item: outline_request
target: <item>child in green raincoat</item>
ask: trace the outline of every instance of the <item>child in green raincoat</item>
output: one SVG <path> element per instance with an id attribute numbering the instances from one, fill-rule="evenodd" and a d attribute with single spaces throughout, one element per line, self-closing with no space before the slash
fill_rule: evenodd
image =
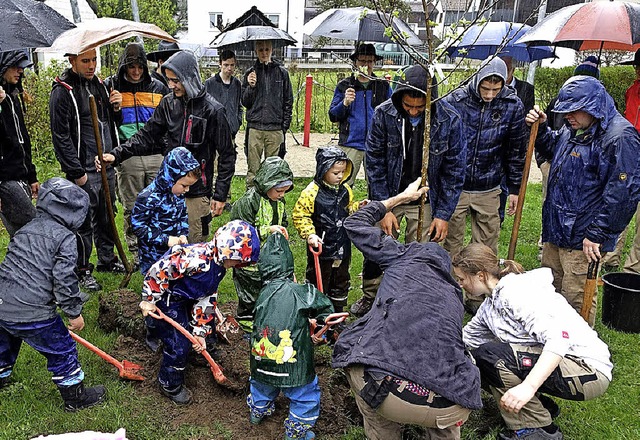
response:
<path id="1" fill-rule="evenodd" d="M 251 360 L 250 393 L 247 397 L 247 403 L 251 409 L 250 420 L 252 424 L 259 424 L 263 418 L 272 414 L 275 410 L 274 401 L 281 391 L 290 400 L 290 411 L 284 422 L 286 439 L 312 439 L 316 437 L 311 429 L 320 414 L 320 389 L 314 367 L 313 346 L 309 328 L 309 319 L 324 321 L 333 311 L 331 301 L 311 284 L 298 284 L 293 281 L 294 267 L 292 252 L 284 235 L 276 233 L 269 236 L 262 250 L 258 263 L 259 273 L 266 282 L 259 295 L 255 307 L 255 320 L 251 337 Z"/>
<path id="2" fill-rule="evenodd" d="M 254 185 L 239 199 L 234 203 L 231 213 L 231 220 L 242 220 L 254 226 L 263 242 L 271 232 L 279 231 L 287 236 L 286 228 L 288 223 L 285 211 L 284 195 L 293 188 L 293 174 L 287 162 L 276 156 L 268 158 L 262 163 L 255 176 Z M 233 278 L 238 297 L 237 319 L 245 332 L 251 332 L 256 299 L 262 287 L 260 276 L 256 267 L 234 269 Z"/>

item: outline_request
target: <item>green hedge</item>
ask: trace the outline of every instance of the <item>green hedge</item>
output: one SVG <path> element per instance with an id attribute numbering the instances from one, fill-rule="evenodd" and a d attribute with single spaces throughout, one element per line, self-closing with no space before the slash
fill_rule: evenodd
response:
<path id="1" fill-rule="evenodd" d="M 572 76 L 575 67 L 571 66 L 558 69 L 550 68 L 537 68 L 536 73 L 535 82 L 536 102 L 542 109 L 546 108 L 549 101 L 554 98 L 565 81 Z M 625 105 L 625 91 L 629 88 L 636 78 L 635 72 L 632 66 L 612 66 L 600 68 L 600 77 L 606 89 L 613 98 L 617 105 L 619 111 L 624 113 Z"/>

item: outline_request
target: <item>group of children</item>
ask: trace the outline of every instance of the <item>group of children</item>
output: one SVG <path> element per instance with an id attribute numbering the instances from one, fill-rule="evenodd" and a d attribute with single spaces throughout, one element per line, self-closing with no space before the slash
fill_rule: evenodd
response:
<path id="1" fill-rule="evenodd" d="M 343 151 L 333 147 L 318 149 L 315 178 L 302 192 L 293 210 L 293 224 L 311 248 L 322 248 L 319 267 L 325 295 L 317 289 L 317 277 L 313 254 L 308 250 L 305 285 L 295 283 L 293 257 L 287 239 L 287 219 L 283 198 L 293 187 L 293 175 L 286 161 L 275 156 L 265 160 L 257 173 L 252 187 L 234 203 L 230 222 L 217 230 L 211 242 L 187 244 L 188 226 L 184 195 L 199 177 L 198 163 L 187 149 L 177 147 L 166 156 L 154 182 L 138 195 L 131 222 L 138 238 L 141 270 L 144 275 L 142 299 L 155 307 L 184 326 L 190 327 L 199 344 L 192 344 L 169 325 L 147 316 L 149 344 L 155 348 L 162 342 L 163 358 L 158 377 L 162 393 L 178 404 L 190 403 L 191 393 L 183 383 L 188 351 L 211 350 L 218 285 L 230 267 L 238 295 L 238 315 L 250 344 L 250 393 L 247 397 L 251 423 L 257 424 L 274 411 L 274 400 L 281 391 L 292 401 L 285 424 L 286 439 L 315 437 L 311 429 L 320 414 L 320 391 L 313 363 L 313 347 L 308 320 L 323 322 L 330 313 L 344 311 L 350 285 L 351 244 L 342 222 L 367 201 L 357 202 L 346 182 L 354 167 Z M 76 256 L 74 232 L 86 214 L 85 194 L 67 180 L 55 178 L 43 184 L 37 203 L 38 217 L 29 225 L 21 229 L 11 242 L 4 262 L 0 266 L 0 387 L 8 383 L 22 340 L 47 357 L 49 370 L 64 399 L 65 409 L 73 411 L 91 406 L 104 400 L 105 387 L 85 388 L 75 346 L 55 308 L 59 307 L 69 320 L 69 329 L 81 330 L 84 324 L 81 313 L 85 295 L 79 291 L 73 272 Z M 604 393 L 612 375 L 607 348 L 590 329 L 573 318 L 563 319 L 564 327 L 539 319 L 532 314 L 510 318 L 504 313 L 521 313 L 534 303 L 522 304 L 522 309 L 503 311 L 496 299 L 516 278 L 501 279 L 502 273 L 469 263 L 472 250 L 453 259 L 453 267 L 467 293 L 494 296 L 465 329 L 464 338 L 472 348 L 481 369 L 492 373 L 492 360 L 510 348 L 498 345 L 488 350 L 487 342 L 516 322 L 522 322 L 503 343 L 540 344 L 539 358 L 546 367 L 538 378 L 539 391 L 554 393 L 555 389 L 540 387 L 567 355 L 580 358 L 578 376 L 592 374 L 596 383 L 573 399 L 587 399 Z M 513 398 L 510 408 L 518 410 L 533 405 L 532 396 L 509 392 L 504 382 L 490 383 L 497 399 Z M 474 258 L 491 262 L 496 256 L 490 252 Z M 578 341 L 578 349 L 572 346 L 565 326 Z M 561 297 L 550 290 L 547 294 L 557 302 Z M 36 273 L 39 282 L 23 282 Z M 505 322 L 500 327 L 493 324 L 497 316 Z M 518 418 L 511 418 L 512 426 L 517 430 Z M 558 306 L 567 316 L 573 310 Z M 586 348 L 598 346 L 590 356 Z M 526 376 L 515 370 L 515 379 Z M 553 382 L 563 384 L 561 376 Z M 33 240 L 40 242 L 35 251 Z"/>
<path id="2" fill-rule="evenodd" d="M 314 438 L 311 428 L 318 416 L 320 392 L 314 370 L 309 318 L 322 323 L 331 312 L 344 310 L 349 287 L 350 244 L 341 223 L 357 206 L 350 188 L 344 184 L 352 170 L 351 162 L 341 150 L 331 147 L 318 150 L 317 176 L 303 192 L 294 210 L 294 223 L 311 247 L 323 246 L 321 272 L 330 300 L 313 286 L 317 284 L 311 253 L 308 260 L 307 277 L 312 284 L 300 285 L 293 281 L 293 257 L 287 241 L 287 220 L 283 198 L 293 187 L 293 174 L 288 164 L 277 156 L 266 159 L 257 173 L 252 187 L 233 205 L 230 222 L 217 230 L 211 242 L 189 244 L 185 195 L 200 176 L 199 164 L 188 150 L 178 146 L 167 154 L 154 181 L 138 195 L 131 217 L 134 232 L 138 238 L 140 269 L 144 276 L 142 301 L 152 302 L 154 308 L 142 307 L 147 323 L 147 344 L 156 351 L 162 343 L 163 358 L 158 376 L 161 392 L 178 404 L 188 404 L 192 395 L 184 384 L 184 372 L 191 343 L 168 324 L 148 317 L 148 310 L 158 309 L 192 331 L 199 344 L 192 344 L 195 351 L 213 348 L 215 329 L 214 312 L 219 284 L 228 269 L 234 267 L 233 279 L 238 295 L 238 317 L 251 345 L 251 392 L 247 399 L 251 412 L 251 423 L 258 423 L 273 411 L 273 401 L 281 389 L 292 401 L 291 412 L 285 423 L 287 438 Z M 25 341 L 47 357 L 51 371 L 69 410 L 86 408 L 104 400 L 105 387 L 85 388 L 82 384 L 83 374 L 74 344 L 56 310 L 58 305 L 69 319 L 69 329 L 80 330 L 83 326 L 81 310 L 86 297 L 79 289 L 73 274 L 75 255 L 74 233 L 78 226 L 72 220 L 85 218 L 87 202 L 74 191 L 78 187 L 62 179 L 52 179 L 44 185 L 37 203 L 38 219 L 28 228 L 23 228 L 10 244 L 7 257 L 0 267 L 0 347 L 0 386 L 8 384 L 21 342 Z M 32 248 L 28 246 L 31 234 L 41 238 L 46 245 L 39 248 L 38 270 L 43 282 L 37 286 L 24 282 L 26 260 L 34 261 Z M 18 284 L 32 287 L 25 297 L 34 299 L 26 306 L 15 291 Z M 56 335 L 55 342 L 43 336 L 42 328 Z M 15 322 L 17 308 L 22 318 Z M 48 240 L 66 245 L 49 245 Z M 260 243 L 265 243 L 260 260 Z M 46 228 L 36 224 L 46 220 Z"/>

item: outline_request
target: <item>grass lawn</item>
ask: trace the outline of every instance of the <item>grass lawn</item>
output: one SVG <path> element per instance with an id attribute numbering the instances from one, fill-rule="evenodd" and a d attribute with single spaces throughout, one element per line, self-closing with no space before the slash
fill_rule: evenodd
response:
<path id="1" fill-rule="evenodd" d="M 126 428 L 129 439 L 220 439 L 231 438 L 224 421 L 214 414 L 198 426 L 188 425 L 173 427 L 170 420 L 159 420 L 155 413 L 153 400 L 137 394 L 134 386 L 118 379 L 114 369 L 86 350 L 80 349 L 80 357 L 89 384 L 104 383 L 109 391 L 106 404 L 75 414 L 64 413 L 61 408 L 61 399 L 47 372 L 44 358 L 29 347 L 24 345 L 13 374 L 14 382 L 0 393 L 0 440 L 27 439 L 38 435 L 87 430 L 113 432 L 122 426 Z M 640 335 L 622 333 L 610 330 L 603 326 L 599 317 L 595 328 L 610 348 L 615 366 L 613 382 L 605 396 L 590 402 L 573 402 L 558 400 L 562 413 L 556 421 L 568 439 L 592 440 L 619 439 L 640 439 L 640 377 L 638 373 L 640 361 Z M 541 188 L 539 184 L 530 184 L 520 232 L 516 257 L 528 270 L 539 266 L 537 241 L 540 228 L 540 209 Z M 97 327 L 98 295 L 94 294 L 85 307 L 84 316 L 87 324 L 81 335 L 108 351 L 114 345 L 117 335 L 104 333 Z M 481 437 L 477 433 L 486 422 L 487 414 L 478 410 L 462 429 L 463 439 L 493 439 L 500 427 L 495 425 L 490 434 Z M 297 280 L 304 280 L 305 244 L 290 225 L 291 242 L 295 257 Z M 356 250 L 352 264 L 352 287 L 349 304 L 361 296 L 359 275 L 362 265 L 362 256 Z M 116 290 L 120 281 L 120 276 L 97 273 L 96 276 L 106 291 Z M 287 195 L 287 210 L 289 214 L 299 193 L 308 183 L 310 179 L 296 179 L 294 190 Z M 219 290 L 221 303 L 236 298 L 230 275 L 222 283 Z M 500 242 L 501 256 L 505 258 L 513 221 L 509 217 L 503 226 Z M 244 179 L 235 177 L 232 192 L 234 199 L 244 193 Z M 342 439 L 360 440 L 365 438 L 362 429 L 351 429 Z M 142 279 L 140 274 L 134 274 L 129 287 L 139 291 Z M 4 231 L 0 235 L 0 252 L 4 255 L 9 239 Z M 359 180 L 354 189 L 357 197 L 365 198 L 364 183 Z M 213 220 L 212 231 L 229 219 L 226 212 L 222 217 Z M 634 237 L 631 232 L 628 237 L 627 250 Z"/>

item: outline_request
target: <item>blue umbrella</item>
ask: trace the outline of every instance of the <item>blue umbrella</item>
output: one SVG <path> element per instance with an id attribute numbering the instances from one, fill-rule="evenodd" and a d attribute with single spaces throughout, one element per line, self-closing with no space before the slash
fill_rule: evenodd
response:
<path id="1" fill-rule="evenodd" d="M 485 59 L 499 51 L 499 56 L 509 56 L 518 61 L 528 62 L 555 57 L 554 50 L 549 46 L 528 46 L 524 43 L 516 44 L 517 40 L 527 32 L 531 27 L 524 24 L 505 22 L 488 22 L 484 24 L 476 24 L 465 30 L 461 40 L 454 46 L 447 48 L 447 51 L 451 57 L 465 57 L 475 59 Z"/>

